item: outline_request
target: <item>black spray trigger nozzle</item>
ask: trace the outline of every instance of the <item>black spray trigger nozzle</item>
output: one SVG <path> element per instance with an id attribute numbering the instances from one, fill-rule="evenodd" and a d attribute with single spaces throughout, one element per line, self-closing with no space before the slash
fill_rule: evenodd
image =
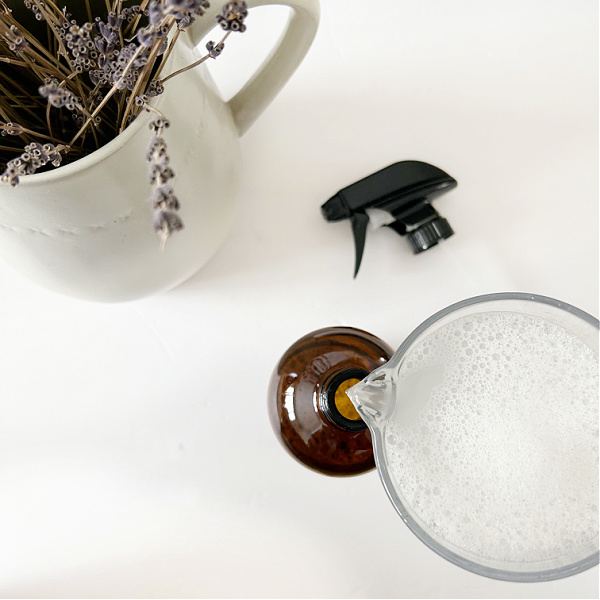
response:
<path id="1" fill-rule="evenodd" d="M 326 221 L 338 221 L 350 219 L 353 231 L 355 246 L 355 277 L 358 272 L 362 259 L 369 220 L 367 209 L 378 209 L 387 212 L 393 220 L 386 225 L 401 235 L 406 235 L 415 254 L 425 251 L 454 233 L 447 220 L 439 215 L 431 203 L 434 198 L 457 186 L 457 181 L 442 170 L 430 164 L 418 161 L 403 161 L 391 165 L 341 190 L 320 207 Z"/>

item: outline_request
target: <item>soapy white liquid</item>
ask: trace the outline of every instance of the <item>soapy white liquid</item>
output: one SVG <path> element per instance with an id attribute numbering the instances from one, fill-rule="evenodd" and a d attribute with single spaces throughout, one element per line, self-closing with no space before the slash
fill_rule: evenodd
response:
<path id="1" fill-rule="evenodd" d="M 490 312 L 461 318 L 439 329 L 410 350 L 399 368 L 397 388 L 398 405 L 383 433 L 384 447 L 390 477 L 399 496 L 413 518 L 441 544 L 463 555 L 503 562 L 526 563 L 538 562 L 565 563 L 565 557 L 582 558 L 591 555 L 598 542 L 598 358 L 591 348 L 564 329 L 540 318 L 505 312 Z"/>

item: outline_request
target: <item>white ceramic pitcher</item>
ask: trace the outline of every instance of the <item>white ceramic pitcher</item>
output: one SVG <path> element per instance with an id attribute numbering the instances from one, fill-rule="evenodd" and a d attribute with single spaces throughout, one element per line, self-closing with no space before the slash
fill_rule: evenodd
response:
<path id="1" fill-rule="evenodd" d="M 248 8 L 274 4 L 292 7 L 290 18 L 278 45 L 248 83 L 228 103 L 221 100 L 204 64 L 172 79 L 165 86 L 165 92 L 154 99 L 154 105 L 166 115 L 171 124 L 164 134 L 176 178 L 172 184 L 182 205 L 179 213 L 186 228 L 170 237 L 164 252 L 159 251 L 159 239 L 153 230 L 145 156 L 151 135 L 147 125 L 153 116 L 145 111 L 119 136 L 95 152 L 75 162 L 44 173 L 23 176 L 17 187 L 0 186 L 0 256 L 24 275 L 47 288 L 67 295 L 98 301 L 126 301 L 169 290 L 192 276 L 208 261 L 224 240 L 234 217 L 241 159 L 238 139 L 271 102 L 303 59 L 316 33 L 319 15 L 318 0 L 248 0 Z M 197 60 L 205 52 L 195 48 L 214 26 L 222 3 L 215 1 L 204 16 L 196 20 L 180 38 L 164 71 L 166 75 Z"/>

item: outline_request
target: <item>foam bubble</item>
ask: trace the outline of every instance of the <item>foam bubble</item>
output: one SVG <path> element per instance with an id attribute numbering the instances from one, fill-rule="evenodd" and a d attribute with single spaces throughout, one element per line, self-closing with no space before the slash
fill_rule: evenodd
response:
<path id="1" fill-rule="evenodd" d="M 428 354 L 423 354 L 423 341 L 411 349 L 399 368 L 396 387 L 399 401 L 384 433 L 387 466 L 398 495 L 419 524 L 450 549 L 494 561 L 525 562 L 550 561 L 587 552 L 598 542 L 598 357 L 585 343 L 564 329 L 540 318 L 514 313 L 492 312 L 464 317 L 438 329 L 426 338 Z"/>

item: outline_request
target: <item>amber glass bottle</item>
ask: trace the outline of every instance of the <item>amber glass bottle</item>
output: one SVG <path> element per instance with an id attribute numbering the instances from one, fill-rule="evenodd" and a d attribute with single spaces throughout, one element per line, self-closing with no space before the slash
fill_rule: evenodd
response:
<path id="1" fill-rule="evenodd" d="M 294 343 L 283 355 L 273 373 L 269 388 L 269 413 L 272 425 L 281 442 L 290 453 L 308 467 L 329 475 L 354 475 L 371 469 L 375 466 L 370 432 L 345 394 L 346 390 L 389 360 L 394 351 L 378 338 L 362 330 L 346 327 L 332 327 L 314 331 Z"/>

